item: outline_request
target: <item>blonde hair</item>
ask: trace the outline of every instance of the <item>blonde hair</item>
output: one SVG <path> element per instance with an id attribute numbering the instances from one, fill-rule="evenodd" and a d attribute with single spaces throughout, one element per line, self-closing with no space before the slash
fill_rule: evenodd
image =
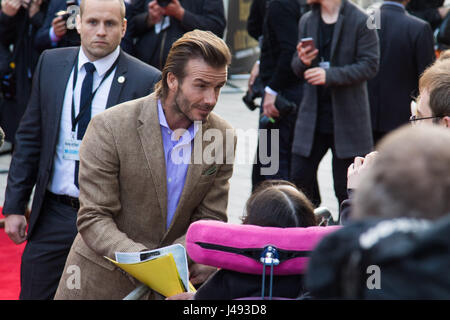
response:
<path id="1" fill-rule="evenodd" d="M 120 8 L 121 18 L 124 19 L 126 14 L 126 7 L 124 1 L 125 0 L 116 0 L 114 1 L 118 1 L 120 5 Z M 81 0 L 80 3 L 80 16 L 81 18 L 84 10 L 85 1 L 88 1 L 86 0 Z M 111 0 L 101 0 L 104 1 L 113 1 Z"/>

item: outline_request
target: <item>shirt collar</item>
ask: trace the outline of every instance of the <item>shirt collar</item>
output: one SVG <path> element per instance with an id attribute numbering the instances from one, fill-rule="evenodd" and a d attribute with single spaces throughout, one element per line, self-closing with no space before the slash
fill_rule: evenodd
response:
<path id="1" fill-rule="evenodd" d="M 109 69 L 114 63 L 118 57 L 120 53 L 120 47 L 118 46 L 113 52 L 106 56 L 91 63 L 95 64 L 94 65 L 99 76 L 102 77 Z M 91 62 L 87 57 L 84 52 L 84 51 L 80 45 L 78 61 L 78 71 L 80 71 L 84 64 L 88 62 Z"/>
<path id="2" fill-rule="evenodd" d="M 171 134 L 172 132 L 172 128 L 171 130 L 167 122 L 162 106 L 161 100 L 159 98 L 157 104 L 158 106 L 158 115 L 160 126 L 164 127 L 170 130 Z M 191 124 L 187 130 L 190 134 L 191 140 L 194 138 L 199 129 L 199 122 L 195 122 Z"/>
<path id="3" fill-rule="evenodd" d="M 391 1 L 384 1 L 382 5 L 390 5 L 397 6 L 403 9 L 405 9 L 405 7 L 402 3 Z"/>

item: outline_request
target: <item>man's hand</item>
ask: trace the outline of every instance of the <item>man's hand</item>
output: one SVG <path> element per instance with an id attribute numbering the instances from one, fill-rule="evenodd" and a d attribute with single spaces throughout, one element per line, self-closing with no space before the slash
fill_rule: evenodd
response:
<path id="1" fill-rule="evenodd" d="M 40 5 L 42 4 L 42 0 L 24 0 L 24 2 L 23 4 L 25 8 L 25 3 L 28 9 L 28 12 L 30 18 L 31 18 L 37 13 L 40 11 Z"/>
<path id="2" fill-rule="evenodd" d="M 5 222 L 5 232 L 14 243 L 19 244 L 25 241 L 27 236 L 26 230 L 27 224 L 26 217 L 23 215 L 13 214 L 9 214 L 11 215 L 6 215 Z"/>
<path id="3" fill-rule="evenodd" d="M 55 17 L 52 22 L 52 26 L 55 34 L 58 38 L 62 38 L 67 32 L 66 21 L 61 18 L 63 17 Z"/>
<path id="4" fill-rule="evenodd" d="M 171 16 L 175 18 L 180 21 L 183 19 L 185 11 L 185 9 L 183 8 L 178 0 L 172 0 L 168 6 L 164 8 L 163 9 L 163 14 L 167 16 Z"/>
<path id="5" fill-rule="evenodd" d="M 156 0 L 152 0 L 148 5 L 148 12 L 147 23 L 149 27 L 150 27 L 161 21 L 163 17 L 163 8 L 159 6 Z"/>
<path id="6" fill-rule="evenodd" d="M 316 49 L 312 50 L 311 46 L 308 46 L 304 47 L 301 42 L 299 42 L 296 48 L 297 50 L 298 56 L 302 63 L 307 66 L 311 66 L 312 62 L 317 56 L 320 50 Z"/>
<path id="7" fill-rule="evenodd" d="M 22 1 L 20 0 L 3 0 L 1 3 L 1 11 L 5 14 L 12 17 L 13 16 L 15 16 L 22 5 Z"/>
<path id="8" fill-rule="evenodd" d="M 378 156 L 378 152 L 374 151 L 366 155 L 366 157 L 356 157 L 353 164 L 349 166 L 347 174 L 347 189 L 356 189 L 359 187 L 361 180 L 361 175 L 373 166 L 373 164 Z"/>
<path id="9" fill-rule="evenodd" d="M 194 298 L 195 293 L 193 292 L 182 292 L 184 293 L 177 294 L 166 298 L 166 300 L 193 300 Z"/>
<path id="10" fill-rule="evenodd" d="M 217 268 L 205 265 L 194 263 L 189 267 L 190 279 L 190 281 L 193 285 L 200 284 L 206 281 L 217 269 Z"/>
<path id="11" fill-rule="evenodd" d="M 268 117 L 271 118 L 278 118 L 280 115 L 278 110 L 275 106 L 275 104 L 276 96 L 266 92 L 264 97 L 263 108 L 263 114 Z"/>
<path id="12" fill-rule="evenodd" d="M 314 85 L 324 85 L 326 82 L 326 73 L 325 69 L 317 67 L 318 68 L 312 68 L 305 71 L 304 76 L 305 79 L 309 84 Z"/>

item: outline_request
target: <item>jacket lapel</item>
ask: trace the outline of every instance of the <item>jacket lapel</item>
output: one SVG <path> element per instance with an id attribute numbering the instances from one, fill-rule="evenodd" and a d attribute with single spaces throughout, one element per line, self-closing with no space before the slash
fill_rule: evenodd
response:
<path id="1" fill-rule="evenodd" d="M 126 73 L 127 75 L 127 62 L 124 55 L 122 49 L 118 58 L 119 59 L 113 81 L 112 82 L 106 106 L 106 108 L 109 108 L 120 103 L 120 99 L 121 93 L 125 84 L 127 80 Z"/>
<path id="2" fill-rule="evenodd" d="M 339 40 L 340 34 L 342 29 L 344 18 L 344 13 L 343 15 L 344 8 L 346 4 L 345 0 L 344 0 L 341 6 L 339 13 L 338 19 L 335 26 L 332 39 L 330 57 L 330 62 L 334 60 L 333 59 L 336 47 Z"/>
<path id="3" fill-rule="evenodd" d="M 167 196 L 166 171 L 164 151 L 157 109 L 157 100 L 155 94 L 152 94 L 144 103 L 143 109 L 138 119 L 140 124 L 137 129 L 147 161 L 155 187 L 161 211 L 161 217 L 165 222 L 167 218 Z"/>
<path id="4" fill-rule="evenodd" d="M 55 63 L 53 71 L 55 75 L 60 75 L 60 78 L 52 83 L 54 89 L 55 95 L 55 99 L 53 104 L 50 103 L 49 106 L 54 106 L 55 110 L 54 115 L 54 120 L 49 123 L 52 127 L 51 131 L 53 139 L 52 144 L 53 150 L 55 150 L 60 128 L 61 118 L 63 108 L 66 86 L 69 85 L 72 87 L 72 83 L 69 84 L 68 82 L 73 69 L 78 52 L 78 48 L 73 50 L 70 54 L 66 55 L 64 59 L 59 62 L 61 63 Z"/>

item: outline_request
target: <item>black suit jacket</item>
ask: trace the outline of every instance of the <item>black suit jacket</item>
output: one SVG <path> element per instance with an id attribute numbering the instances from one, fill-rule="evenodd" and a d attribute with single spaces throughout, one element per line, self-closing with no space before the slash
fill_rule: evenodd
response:
<path id="1" fill-rule="evenodd" d="M 375 132 L 388 132 L 408 122 L 410 115 L 410 105 L 412 97 L 417 94 L 419 77 L 428 65 L 435 60 L 433 35 L 429 24 L 409 14 L 403 9 L 395 5 L 385 4 L 381 8 L 381 27 L 378 31 L 380 42 L 380 68 L 376 77 L 369 81 L 368 85 L 371 110 L 372 127 Z"/>
<path id="2" fill-rule="evenodd" d="M 3 210 L 3 214 L 24 214 L 33 188 L 36 185 L 32 206 L 28 232 L 29 238 L 39 216 L 50 177 L 52 173 L 54 155 L 58 139 L 61 116 L 66 87 L 80 47 L 70 47 L 47 50 L 42 53 L 34 74 L 31 96 L 25 113 L 19 126 L 16 136 L 15 148 L 10 166 Z M 145 96 L 152 92 L 155 84 L 160 78 L 160 72 L 124 52 L 121 51 L 107 101 L 107 108 L 123 102 Z M 121 75 L 126 80 L 121 83 L 117 80 Z"/>
<path id="3" fill-rule="evenodd" d="M 179 1 L 185 10 L 185 14 L 181 22 L 170 16 L 170 27 L 156 35 L 154 26 L 150 27 L 147 24 L 148 11 L 147 7 L 151 0 L 136 0 L 132 6 L 133 10 L 131 21 L 130 36 L 137 39 L 134 49 L 135 56 L 141 60 L 160 69 L 165 65 L 166 58 L 173 43 L 185 33 L 197 29 L 214 32 L 221 39 L 223 36 L 226 24 L 224 5 L 222 0 L 181 0 Z"/>

